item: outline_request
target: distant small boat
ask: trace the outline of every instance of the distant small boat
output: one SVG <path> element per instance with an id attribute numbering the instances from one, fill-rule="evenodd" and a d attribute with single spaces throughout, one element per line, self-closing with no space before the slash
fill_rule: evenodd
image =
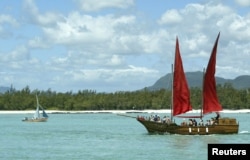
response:
<path id="1" fill-rule="evenodd" d="M 37 104 L 36 110 L 33 117 L 31 118 L 26 117 L 23 119 L 21 120 L 24 122 L 46 122 L 48 118 L 48 116 L 43 108 L 39 103 L 37 94 L 36 96 Z M 40 109 L 42 110 L 42 114 L 40 114 Z"/>
<path id="2" fill-rule="evenodd" d="M 218 100 L 216 90 L 216 84 L 214 75 L 215 73 L 216 57 L 218 40 L 220 35 L 219 33 L 213 48 L 207 68 L 206 72 L 204 73 L 203 92 L 202 96 L 203 100 L 201 112 L 201 116 L 178 116 L 192 110 L 192 107 L 190 103 L 190 98 L 189 91 L 187 83 L 182 64 L 182 60 L 180 55 L 178 39 L 176 40 L 175 62 L 173 67 L 172 102 L 171 115 L 171 119 L 166 118 L 166 120 L 162 121 L 160 119 L 156 114 L 155 119 L 147 119 L 143 117 L 137 117 L 137 120 L 146 128 L 149 133 L 166 133 L 171 134 L 194 135 L 221 134 L 238 134 L 239 125 L 235 118 L 220 118 L 219 111 L 223 110 Z M 180 125 L 176 124 L 172 119 L 173 116 L 176 116 L 186 118 L 190 118 L 189 124 L 185 122 Z M 217 114 L 216 118 L 212 118 L 211 121 L 209 119 L 207 124 L 203 124 L 203 119 L 204 114 L 212 113 L 213 111 Z M 194 118 L 199 118 L 201 122 L 198 124 Z"/>

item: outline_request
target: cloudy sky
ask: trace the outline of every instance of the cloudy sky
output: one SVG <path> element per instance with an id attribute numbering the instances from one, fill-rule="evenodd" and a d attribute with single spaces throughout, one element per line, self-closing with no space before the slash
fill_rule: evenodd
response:
<path id="1" fill-rule="evenodd" d="M 171 72 L 176 37 L 178 35 L 185 71 L 202 71 L 207 64 L 217 33 L 221 33 L 218 47 L 216 76 L 232 79 L 240 75 L 250 75 L 250 0 L 181 0 L 177 1 L 167 0 L 52 0 L 22 0 L 18 1 L 0 0 L 0 86 L 8 86 L 12 85 L 17 89 L 21 89 L 27 86 L 32 90 L 36 89 L 43 90 L 49 89 L 60 92 L 84 90 L 88 89 L 100 92 L 131 91 L 153 85 L 159 78 Z"/>

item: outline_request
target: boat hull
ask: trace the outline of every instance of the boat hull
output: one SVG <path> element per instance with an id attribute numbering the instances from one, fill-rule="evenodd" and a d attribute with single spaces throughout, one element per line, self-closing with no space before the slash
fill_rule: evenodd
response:
<path id="1" fill-rule="evenodd" d="M 147 120 L 141 118 L 137 118 L 138 121 L 146 128 L 149 133 L 167 134 L 171 134 L 190 135 L 200 135 L 219 134 L 238 134 L 239 124 L 236 123 L 235 119 L 224 118 L 219 120 L 220 123 L 212 125 L 204 126 L 192 126 L 184 125 L 186 126 L 178 125 L 175 123 L 164 123 Z"/>
<path id="2" fill-rule="evenodd" d="M 46 122 L 48 118 L 44 118 L 30 119 L 26 119 L 26 118 L 21 121 L 26 122 Z"/>

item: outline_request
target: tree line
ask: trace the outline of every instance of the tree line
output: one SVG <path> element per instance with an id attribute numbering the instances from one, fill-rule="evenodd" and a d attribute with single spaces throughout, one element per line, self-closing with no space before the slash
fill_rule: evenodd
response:
<path id="1" fill-rule="evenodd" d="M 35 96 L 38 95 L 39 103 L 47 110 L 128 110 L 135 109 L 133 110 L 154 109 L 169 109 L 171 105 L 171 90 L 167 90 L 163 89 L 155 91 L 150 91 L 146 88 L 142 90 L 134 91 L 119 91 L 112 93 L 99 93 L 93 90 L 80 90 L 76 93 L 71 92 L 66 92 L 64 93 L 53 91 L 50 89 L 43 91 L 35 90 L 31 91 L 28 85 L 26 87 L 20 90 L 16 90 L 13 88 L 4 93 L 0 94 L 0 110 L 34 110 L 36 107 L 36 100 Z M 224 109 L 250 109 L 250 98 L 249 89 L 236 89 L 229 83 L 222 85 L 217 85 L 217 91 L 219 100 L 222 105 Z M 200 109 L 202 102 L 201 92 L 202 92 L 201 88 L 196 87 L 190 89 L 191 103 L 194 109 Z"/>

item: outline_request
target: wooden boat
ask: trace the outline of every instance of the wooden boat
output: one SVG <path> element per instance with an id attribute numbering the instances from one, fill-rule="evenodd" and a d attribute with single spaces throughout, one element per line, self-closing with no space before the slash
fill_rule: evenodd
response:
<path id="1" fill-rule="evenodd" d="M 203 102 L 200 116 L 183 116 L 185 113 L 192 110 L 192 107 L 190 103 L 190 97 L 189 90 L 183 68 L 182 61 L 179 48 L 178 38 L 176 38 L 175 61 L 173 69 L 172 99 L 171 115 L 171 119 L 167 121 L 154 121 L 154 120 L 138 116 L 137 119 L 147 130 L 150 133 L 170 134 L 193 135 L 221 134 L 238 134 L 239 125 L 235 118 L 229 118 L 227 117 L 221 118 L 219 112 L 223 109 L 218 100 L 216 90 L 215 71 L 217 48 L 220 33 L 219 33 L 215 42 L 206 71 L 204 71 L 203 90 L 203 96 L 202 94 Z M 183 123 L 179 125 L 173 122 L 173 116 L 176 116 L 184 118 L 189 118 L 191 123 Z M 204 124 L 202 118 L 205 116 L 203 115 L 214 112 L 218 115 L 214 118 L 208 121 L 212 122 L 210 123 Z M 198 117 L 201 121 L 199 124 L 195 121 Z"/>
<path id="2" fill-rule="evenodd" d="M 26 117 L 23 119 L 21 120 L 24 122 L 46 122 L 48 118 L 48 116 L 43 108 L 39 103 L 37 95 L 36 94 L 37 105 L 36 110 L 33 117 L 31 118 Z M 42 116 L 40 113 L 40 107 L 42 111 Z"/>

